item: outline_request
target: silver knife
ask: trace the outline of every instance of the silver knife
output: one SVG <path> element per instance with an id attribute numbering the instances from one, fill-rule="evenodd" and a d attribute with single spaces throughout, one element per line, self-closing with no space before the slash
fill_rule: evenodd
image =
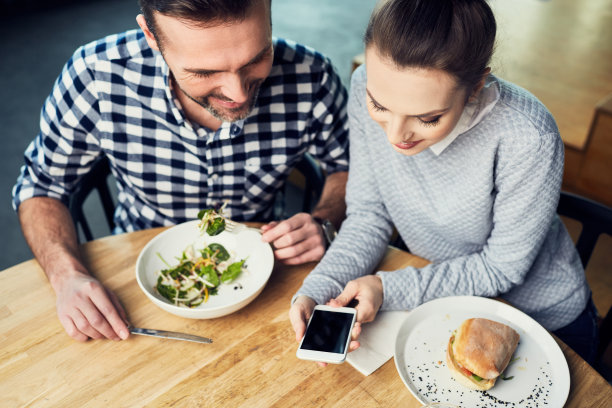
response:
<path id="1" fill-rule="evenodd" d="M 130 333 L 140 335 L 150 336 L 164 338 L 202 343 L 213 343 L 212 339 L 184 333 L 161 330 L 152 329 L 140 328 L 129 326 L 128 328 Z"/>

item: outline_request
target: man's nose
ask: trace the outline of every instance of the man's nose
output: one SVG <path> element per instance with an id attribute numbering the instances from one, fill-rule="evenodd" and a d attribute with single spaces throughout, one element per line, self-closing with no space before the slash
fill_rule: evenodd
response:
<path id="1" fill-rule="evenodd" d="M 225 78 L 225 82 L 223 85 L 223 94 L 234 102 L 239 103 L 245 103 L 248 99 L 248 86 L 247 82 L 241 75 L 237 74 L 230 74 Z"/>

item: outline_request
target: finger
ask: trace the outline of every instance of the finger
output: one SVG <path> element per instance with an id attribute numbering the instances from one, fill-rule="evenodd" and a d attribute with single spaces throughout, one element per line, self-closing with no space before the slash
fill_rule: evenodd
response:
<path id="1" fill-rule="evenodd" d="M 343 307 L 344 305 L 338 301 L 338 300 L 334 298 L 335 299 L 330 299 L 327 303 L 327 305 L 334 307 Z"/>
<path id="2" fill-rule="evenodd" d="M 295 333 L 296 341 L 299 342 L 303 337 L 305 333 L 306 325 L 302 320 L 301 318 L 297 319 L 290 319 Z"/>
<path id="3" fill-rule="evenodd" d="M 349 345 L 349 351 L 353 351 L 359 348 L 360 347 L 360 343 L 357 341 L 351 341 Z"/>
<path id="4" fill-rule="evenodd" d="M 107 295 L 107 291 L 101 288 L 95 288 L 91 294 L 91 308 L 87 308 L 86 316 L 94 328 L 104 335 L 107 339 L 118 340 L 121 338 L 117 331 L 121 330 L 123 335 L 127 338 L 127 328 L 124 321 L 119 315 L 113 304 Z M 113 325 L 117 327 L 116 331 Z"/>
<path id="5" fill-rule="evenodd" d="M 306 327 L 306 323 L 309 317 L 308 314 L 301 305 L 294 304 L 291 308 L 289 314 L 291 323 L 296 336 L 296 340 L 299 342 L 304 335 Z"/>
<path id="6" fill-rule="evenodd" d="M 269 223 L 261 226 L 260 228 L 260 232 L 263 234 L 264 232 L 268 231 L 278 225 L 278 223 L 277 221 L 273 221 Z"/>
<path id="7" fill-rule="evenodd" d="M 337 296 L 334 300 L 338 302 L 340 306 L 345 306 L 349 304 L 352 300 L 358 296 L 360 287 L 355 281 L 349 281 L 342 292 Z"/>
<path id="8" fill-rule="evenodd" d="M 317 362 L 317 364 L 321 367 L 325 367 L 329 364 L 322 362 Z"/>
<path id="9" fill-rule="evenodd" d="M 351 332 L 351 336 L 352 340 L 357 340 L 361 333 L 362 329 L 361 324 L 358 322 L 357 321 L 354 325 L 353 329 Z"/>
<path id="10" fill-rule="evenodd" d="M 124 322 L 128 321 L 127 315 L 121 303 L 115 293 L 105 288 L 105 290 L 106 294 L 113 304 L 116 310 L 120 317 Z"/>
<path id="11" fill-rule="evenodd" d="M 124 340 L 129 337 L 129 332 L 127 326 L 127 315 L 117 296 L 112 292 L 106 289 L 106 292 L 112 303 L 116 312 L 114 317 L 113 314 L 105 316 L 108 321 L 115 332 L 120 338 Z"/>
<path id="12" fill-rule="evenodd" d="M 315 229 L 305 228 L 297 228 L 289 231 L 273 241 L 273 245 L 275 249 L 293 248 L 300 244 L 304 245 L 308 245 L 315 246 L 318 241 L 322 242 L 322 238 L 319 237 Z"/>
<path id="13" fill-rule="evenodd" d="M 262 234 L 262 240 L 265 242 L 274 242 L 294 229 L 295 227 L 290 220 L 284 220 L 279 223 L 272 228 Z"/>
<path id="14" fill-rule="evenodd" d="M 89 336 L 81 332 L 75 325 L 73 321 L 70 317 L 66 315 L 59 316 L 59 320 L 67 334 L 72 338 L 77 341 L 84 342 L 88 340 Z"/>
<path id="15" fill-rule="evenodd" d="M 96 328 L 92 326 L 87 316 L 79 309 L 75 309 L 70 316 L 77 330 L 85 335 L 89 338 L 96 339 L 101 339 L 105 337 L 104 335 L 99 332 Z"/>
<path id="16" fill-rule="evenodd" d="M 275 250 L 274 253 L 277 258 L 281 260 L 295 258 L 312 251 L 317 251 L 311 255 L 316 255 L 320 258 L 325 252 L 325 247 L 322 240 L 319 236 L 305 236 L 297 234 L 291 237 L 287 236 L 282 238 L 283 244 L 276 244 L 282 240 L 274 241 Z M 284 246 L 284 243 L 289 243 L 289 246 Z"/>
<path id="17" fill-rule="evenodd" d="M 322 258 L 325 253 L 324 249 L 320 248 L 314 248 L 314 249 L 299 255 L 295 257 L 284 259 L 279 259 L 283 264 L 288 265 L 297 265 L 309 262 L 313 262 L 318 261 Z"/>
<path id="18" fill-rule="evenodd" d="M 371 302 L 363 300 L 358 306 L 354 307 L 357 311 L 357 315 L 360 323 L 365 323 L 373 321 L 376 314 Z"/>

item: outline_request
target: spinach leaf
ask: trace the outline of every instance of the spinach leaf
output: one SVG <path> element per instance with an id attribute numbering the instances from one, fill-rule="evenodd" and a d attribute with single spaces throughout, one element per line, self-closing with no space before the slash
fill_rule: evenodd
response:
<path id="1" fill-rule="evenodd" d="M 221 232 L 225 230 L 225 219 L 220 217 L 218 218 L 214 218 L 211 223 L 207 226 L 206 231 L 208 235 L 212 236 L 220 234 Z"/>
<path id="2" fill-rule="evenodd" d="M 206 280 L 216 287 L 220 284 L 219 277 L 213 265 L 205 265 L 207 266 L 202 266 L 200 269 L 200 276 L 201 276 Z"/>
<path id="3" fill-rule="evenodd" d="M 222 273 L 221 278 L 221 282 L 225 283 L 231 281 L 235 279 L 239 276 L 242 271 L 242 267 L 245 261 L 246 260 L 241 260 L 241 261 L 230 264 L 226 270 Z"/>
<path id="4" fill-rule="evenodd" d="M 165 298 L 173 302 L 176 295 L 176 291 L 173 287 L 164 285 L 161 283 L 163 279 L 162 276 L 158 276 L 157 284 L 156 288 L 159 294 Z"/>
<path id="5" fill-rule="evenodd" d="M 227 250 L 220 244 L 216 243 L 212 243 L 202 251 L 202 256 L 208 258 L 213 259 L 216 263 L 228 260 L 230 256 Z"/>

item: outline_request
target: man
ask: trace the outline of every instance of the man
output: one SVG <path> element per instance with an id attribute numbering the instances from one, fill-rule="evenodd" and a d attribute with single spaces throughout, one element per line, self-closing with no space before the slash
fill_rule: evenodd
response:
<path id="1" fill-rule="evenodd" d="M 327 219 L 338 226 L 344 215 L 344 190 L 347 174 L 347 147 L 346 94 L 329 61 L 313 51 L 285 41 L 271 38 L 270 0 L 140 1 L 143 13 L 136 18 L 142 31 L 130 31 L 81 47 L 68 62 L 44 106 L 41 117 L 41 131 L 26 151 L 26 162 L 13 193 L 24 235 L 57 295 L 58 316 L 68 334 L 76 340 L 107 338 L 116 340 L 128 338 L 127 317 L 117 298 L 88 273 L 80 258 L 75 231 L 65 203 L 78 180 L 103 155 L 107 156 L 118 184 L 118 204 L 115 217 L 118 232 L 173 224 L 196 218 L 198 210 L 227 203 L 226 214 L 236 220 L 270 220 L 274 195 L 305 151 L 314 154 L 328 174 L 322 197 L 312 215 L 302 213 L 281 222 L 271 222 L 262 228 L 262 238 L 273 245 L 277 259 L 290 264 L 319 260 L 326 247 L 322 227 L 313 218 Z"/>

